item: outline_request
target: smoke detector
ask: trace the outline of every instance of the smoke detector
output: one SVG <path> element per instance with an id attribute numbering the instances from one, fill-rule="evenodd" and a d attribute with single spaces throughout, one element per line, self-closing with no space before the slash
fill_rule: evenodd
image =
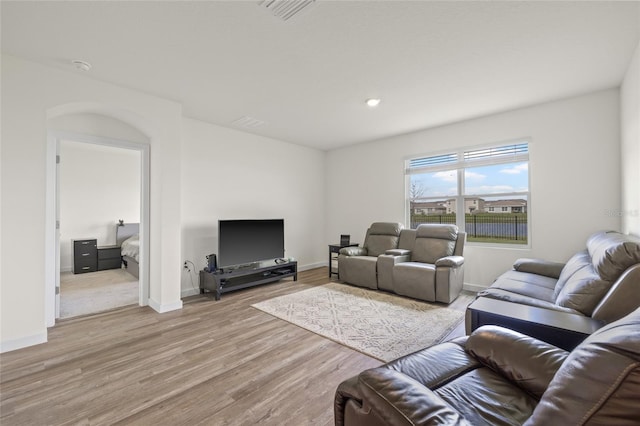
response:
<path id="1" fill-rule="evenodd" d="M 285 21 L 289 20 L 314 4 L 316 0 L 260 0 L 258 5 L 272 13 L 275 16 Z"/>
<path id="2" fill-rule="evenodd" d="M 92 65 L 87 62 L 80 60 L 72 60 L 71 62 L 74 66 L 77 69 L 85 72 L 90 70 Z"/>

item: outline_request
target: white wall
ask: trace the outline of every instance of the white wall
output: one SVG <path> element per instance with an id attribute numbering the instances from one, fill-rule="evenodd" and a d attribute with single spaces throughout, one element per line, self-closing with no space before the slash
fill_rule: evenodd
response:
<path id="1" fill-rule="evenodd" d="M 536 257 L 565 262 L 571 254 L 583 248 L 588 234 L 601 229 L 621 230 L 621 218 L 607 213 L 620 207 L 620 120 L 618 90 L 614 89 L 499 114 L 331 151 L 327 155 L 327 191 L 327 235 L 352 234 L 352 240 L 362 242 L 366 228 L 373 221 L 405 221 L 403 160 L 407 157 L 455 148 L 500 142 L 526 137 L 530 139 L 530 176 L 532 232 L 530 249 L 492 248 L 467 244 L 465 251 L 465 284 L 475 286 L 487 286 L 501 273 L 510 268 L 517 257 Z"/>
<path id="2" fill-rule="evenodd" d="M 217 252 L 218 236 L 217 223 L 218 219 L 240 219 L 285 218 L 285 256 L 297 258 L 301 270 L 326 263 L 324 201 L 325 191 L 324 182 L 325 152 L 250 134 L 190 119 L 183 119 L 182 176 L 182 235 L 183 261 L 192 261 L 198 270 L 206 266 L 205 255 Z M 183 294 L 192 294 L 198 286 L 197 270 L 191 276 L 183 270 L 182 283 Z"/>
<path id="3" fill-rule="evenodd" d="M 72 239 L 96 238 L 99 246 L 116 244 L 116 229 L 118 220 L 122 218 L 127 223 L 136 223 L 140 222 L 141 152 L 136 150 L 63 140 L 60 144 L 60 187 L 59 191 L 60 211 L 60 271 L 71 271 L 73 264 Z"/>
<path id="4" fill-rule="evenodd" d="M 180 157 L 182 108 L 179 104 L 95 80 L 74 72 L 68 72 L 43 66 L 4 54 L 1 66 L 2 103 L 1 190 L 2 250 L 0 285 L 0 352 L 46 341 L 45 286 L 47 279 L 43 260 L 47 252 L 45 226 L 47 191 L 46 173 L 47 165 L 47 119 L 74 113 L 95 113 L 110 116 L 136 128 L 148 138 L 150 146 L 150 236 L 152 249 L 149 254 L 149 305 L 161 312 L 180 308 L 181 239 L 180 228 Z"/>
<path id="5" fill-rule="evenodd" d="M 623 232 L 640 236 L 640 42 L 632 58 L 631 62 L 621 86 L 621 122 L 622 144 L 622 206 L 621 211 Z"/>

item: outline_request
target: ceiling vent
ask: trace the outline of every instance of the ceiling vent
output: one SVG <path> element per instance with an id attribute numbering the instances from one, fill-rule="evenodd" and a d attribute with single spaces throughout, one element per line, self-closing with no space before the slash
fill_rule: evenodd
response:
<path id="1" fill-rule="evenodd" d="M 297 15 L 310 6 L 314 4 L 316 0 L 262 0 L 257 4 L 261 7 L 267 10 L 277 17 L 285 21 L 290 19 Z"/>
<path id="2" fill-rule="evenodd" d="M 238 127 L 251 129 L 259 127 L 267 123 L 261 120 L 256 119 L 248 116 L 244 116 L 237 119 L 231 123 L 233 126 Z"/>

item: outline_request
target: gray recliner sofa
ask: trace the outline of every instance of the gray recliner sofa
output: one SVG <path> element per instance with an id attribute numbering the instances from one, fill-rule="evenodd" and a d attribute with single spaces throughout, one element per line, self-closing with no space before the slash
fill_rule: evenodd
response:
<path id="1" fill-rule="evenodd" d="M 378 222 L 371 225 L 367 232 L 364 247 L 347 247 L 340 250 L 338 261 L 340 279 L 345 282 L 366 288 L 383 290 L 425 301 L 451 303 L 459 294 L 462 289 L 464 276 L 464 260 L 462 256 L 466 234 L 453 225 L 423 224 L 414 229 L 403 229 L 402 224 Z"/>
<path id="2" fill-rule="evenodd" d="M 339 277 L 342 280 L 355 285 L 372 289 L 377 289 L 377 266 L 378 256 L 382 255 L 388 250 L 397 248 L 401 232 L 404 227 L 401 223 L 379 222 L 375 222 L 367 230 L 363 246 L 361 247 L 346 247 L 341 249 L 339 254 L 338 263 Z"/>
<path id="3" fill-rule="evenodd" d="M 632 236 L 613 231 L 602 231 L 593 234 L 586 240 L 586 248 L 572 256 L 566 263 L 560 263 L 537 259 L 520 259 L 515 262 L 512 269 L 499 276 L 491 286 L 477 294 L 477 298 L 489 298 L 592 318 L 603 323 L 609 323 L 623 317 L 640 306 L 640 239 Z M 471 332 L 469 314 L 467 310 L 467 332 Z"/>

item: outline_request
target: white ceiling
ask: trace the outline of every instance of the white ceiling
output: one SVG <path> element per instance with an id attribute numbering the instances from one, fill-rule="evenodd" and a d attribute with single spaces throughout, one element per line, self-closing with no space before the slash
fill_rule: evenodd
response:
<path id="1" fill-rule="evenodd" d="M 320 149 L 330 149 L 606 88 L 618 87 L 640 37 L 640 2 L 540 2 L 320 1 L 286 23 L 258 6 L 258 0 L 246 1 L 82 2 L 76 1 L 17 2 L 1 1 L 2 52 L 78 73 L 69 62 L 79 58 L 93 64 L 89 76 L 182 103 L 185 116 L 230 127 L 237 118 L 247 116 L 267 122 L 249 132 Z M 383 99 L 377 109 L 368 108 L 364 102 L 369 96 Z"/>

